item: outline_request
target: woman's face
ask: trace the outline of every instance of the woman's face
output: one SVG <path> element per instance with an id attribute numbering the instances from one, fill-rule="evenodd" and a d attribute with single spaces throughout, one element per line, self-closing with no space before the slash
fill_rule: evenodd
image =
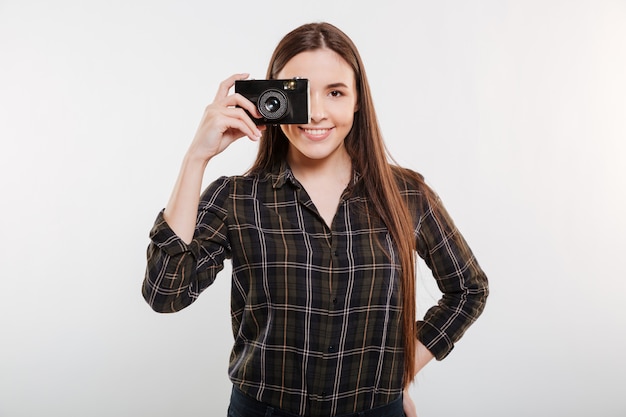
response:
<path id="1" fill-rule="evenodd" d="M 297 77 L 309 79 L 311 120 L 307 125 L 281 125 L 282 130 L 290 142 L 288 161 L 294 163 L 299 161 L 308 163 L 327 161 L 336 157 L 345 157 L 347 153 L 344 144 L 344 140 L 352 127 L 357 104 L 356 82 L 354 72 L 347 62 L 340 55 L 329 49 L 319 49 L 311 51 L 303 52 L 293 57 L 278 74 L 277 78 L 286 79 Z"/>

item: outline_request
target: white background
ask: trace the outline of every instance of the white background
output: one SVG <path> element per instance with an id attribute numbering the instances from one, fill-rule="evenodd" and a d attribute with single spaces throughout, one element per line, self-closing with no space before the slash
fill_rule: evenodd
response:
<path id="1" fill-rule="evenodd" d="M 179 166 L 205 105 L 211 101 L 219 82 L 236 71 L 263 78 L 271 52 L 284 33 L 305 22 L 324 20 L 338 25 L 354 39 L 365 61 L 383 131 L 392 154 L 401 163 L 421 172 L 440 195 L 490 277 L 492 293 L 485 312 L 445 361 L 431 363 L 419 376 L 412 390 L 421 416 L 626 416 L 626 302 L 625 236 L 626 232 L 626 2 L 605 0 L 418 1 L 369 3 L 364 1 L 266 2 L 156 1 L 0 0 L 0 396 L 0 416 L 224 416 L 230 389 L 226 373 L 230 345 L 229 268 L 190 308 L 170 316 L 153 313 L 140 295 L 149 230 L 158 211 L 165 205 Z M 205 180 L 246 171 L 255 155 L 256 146 L 244 138 L 212 163 Z M 421 278 L 423 309 L 435 300 L 429 276 Z"/>

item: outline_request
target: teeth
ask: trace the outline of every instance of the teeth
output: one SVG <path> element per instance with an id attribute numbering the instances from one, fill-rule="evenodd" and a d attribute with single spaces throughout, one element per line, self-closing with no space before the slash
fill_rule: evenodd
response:
<path id="1" fill-rule="evenodd" d="M 305 131 L 307 134 L 314 135 L 323 135 L 328 132 L 328 129 L 305 129 Z"/>

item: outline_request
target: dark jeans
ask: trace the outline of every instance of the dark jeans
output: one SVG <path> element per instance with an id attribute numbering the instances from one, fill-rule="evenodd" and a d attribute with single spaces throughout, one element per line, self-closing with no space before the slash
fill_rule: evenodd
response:
<path id="1" fill-rule="evenodd" d="M 260 402 L 242 392 L 236 388 L 233 388 L 230 403 L 228 410 L 228 417 L 300 417 L 300 416 L 277 409 Z M 404 417 L 402 397 L 386 405 L 362 412 L 343 415 L 338 417 Z"/>

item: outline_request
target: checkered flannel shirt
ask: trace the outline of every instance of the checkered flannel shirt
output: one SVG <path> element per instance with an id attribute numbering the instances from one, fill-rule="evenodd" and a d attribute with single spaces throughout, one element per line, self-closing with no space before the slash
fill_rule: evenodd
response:
<path id="1" fill-rule="evenodd" d="M 176 312 L 194 302 L 202 291 L 211 285 L 227 259 L 232 261 L 231 317 L 234 342 L 229 367 L 230 378 L 234 385 L 253 398 L 292 413 L 309 416 L 331 416 L 361 411 L 388 403 L 401 395 L 404 359 L 401 318 L 402 304 L 398 254 L 386 227 L 374 213 L 364 194 L 357 175 L 342 196 L 331 227 L 324 222 L 307 193 L 285 164 L 275 171 L 261 175 L 222 177 L 211 184 L 202 195 L 193 242 L 186 244 L 171 230 L 160 212 L 151 233 L 143 296 L 155 311 Z M 402 189 L 414 218 L 417 252 L 430 268 L 443 296 L 417 324 L 418 338 L 438 359 L 443 359 L 483 310 L 488 292 L 487 279 L 468 246 L 439 200 L 431 205 L 417 184 L 407 183 Z"/>

